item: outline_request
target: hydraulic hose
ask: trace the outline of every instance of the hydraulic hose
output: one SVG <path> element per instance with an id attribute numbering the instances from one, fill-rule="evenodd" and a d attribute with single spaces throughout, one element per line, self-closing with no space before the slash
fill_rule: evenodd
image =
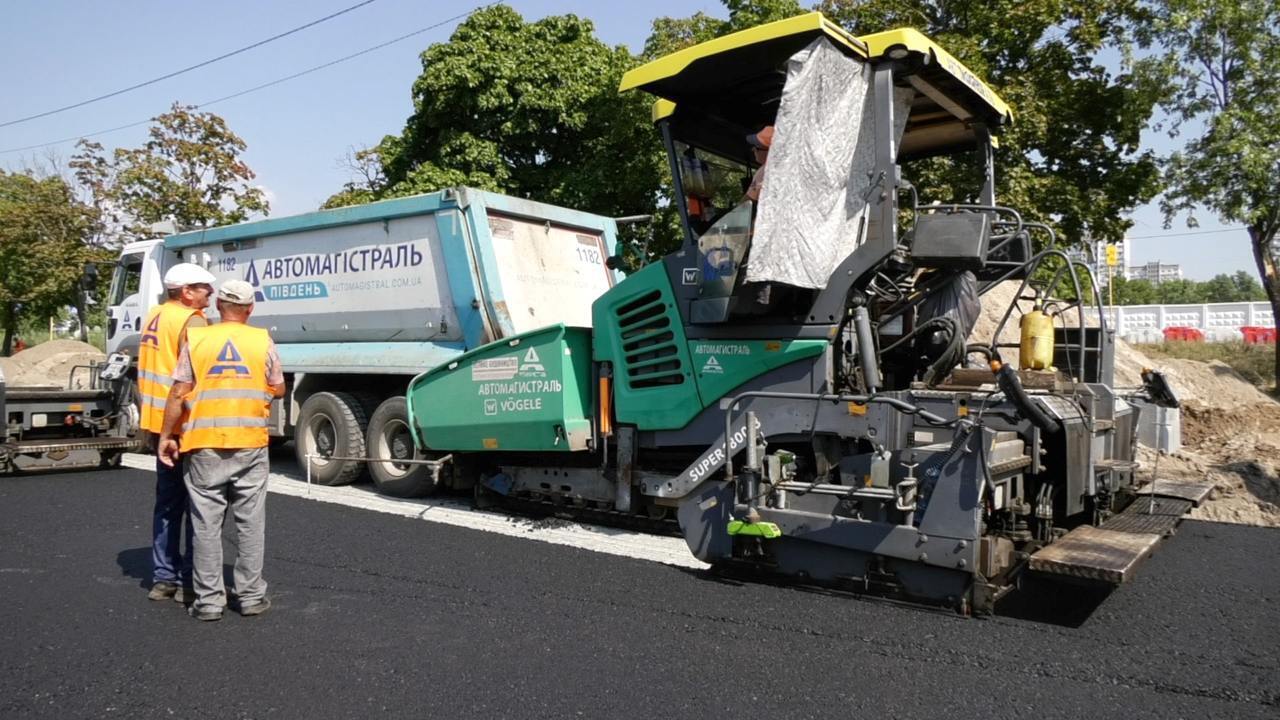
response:
<path id="1" fill-rule="evenodd" d="M 1002 363 L 998 360 L 991 360 L 991 368 L 995 374 L 999 388 L 1004 392 L 1006 396 L 1014 405 L 1022 416 L 1046 433 L 1055 434 L 1060 428 L 1060 423 L 1046 413 L 1035 403 L 1031 399 L 1023 387 L 1016 371 L 1012 366 Z"/>

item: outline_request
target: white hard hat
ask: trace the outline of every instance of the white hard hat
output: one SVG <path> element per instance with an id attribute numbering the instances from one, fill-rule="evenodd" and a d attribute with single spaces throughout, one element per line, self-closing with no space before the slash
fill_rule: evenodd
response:
<path id="1" fill-rule="evenodd" d="M 216 281 L 215 276 L 203 268 L 191 263 L 179 263 L 170 268 L 165 274 L 163 279 L 166 289 L 177 289 L 189 285 L 207 284 L 212 286 Z"/>

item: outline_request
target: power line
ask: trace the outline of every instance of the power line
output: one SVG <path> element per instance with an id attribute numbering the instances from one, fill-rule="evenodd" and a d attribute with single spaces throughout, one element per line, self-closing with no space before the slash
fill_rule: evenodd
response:
<path id="1" fill-rule="evenodd" d="M 1125 239 L 1133 240 L 1136 239 L 1156 239 L 1170 237 L 1188 236 L 1237 231 L 1247 229 L 1243 226 L 1235 226 L 1233 227 L 1207 230 L 1189 231 L 1185 232 L 1138 236 L 1131 236 Z"/>
<path id="2" fill-rule="evenodd" d="M 372 3 L 377 0 L 363 0 L 363 1 L 339 11 L 276 35 L 210 59 L 125 88 L 69 105 L 21 118 L 0 123 L 0 128 L 6 127 L 49 116 L 104 100 L 184 74 L 270 43 L 327 21 Z"/>
<path id="3" fill-rule="evenodd" d="M 252 93 L 353 59 L 459 20 L 499 3 L 495 2 L 476 7 L 468 11 L 346 56 L 240 91 L 192 106 L 196 108 L 202 108 Z M 15 148 L 0 150 L 0 154 L 7 154 L 32 150 L 64 143 L 84 138 L 99 136 L 151 123 L 154 118 L 146 119 L 103 130 L 73 136 L 53 141 Z"/>

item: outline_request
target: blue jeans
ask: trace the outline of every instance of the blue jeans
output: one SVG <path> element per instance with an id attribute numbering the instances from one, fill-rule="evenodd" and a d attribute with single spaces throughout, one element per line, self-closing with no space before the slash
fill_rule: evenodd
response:
<path id="1" fill-rule="evenodd" d="M 156 459 L 156 496 L 153 514 L 153 541 L 152 546 L 153 568 L 153 582 L 166 582 L 176 584 L 191 579 L 193 530 L 188 514 L 188 495 L 180 462 L 175 468 L 166 465 Z M 185 534 L 187 552 L 185 556 L 181 553 L 181 542 Z"/>

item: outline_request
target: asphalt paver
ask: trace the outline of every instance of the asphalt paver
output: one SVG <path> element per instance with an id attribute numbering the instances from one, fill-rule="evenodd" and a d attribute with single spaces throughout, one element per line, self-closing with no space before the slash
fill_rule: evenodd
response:
<path id="1" fill-rule="evenodd" d="M 220 623 L 197 623 L 176 603 L 147 601 L 152 474 L 122 470 L 0 479 L 0 717 L 309 717 L 754 717 L 1138 718 L 1280 717 L 1280 530 L 1187 521 L 1140 570 L 1135 580 L 1103 598 L 1080 592 L 1029 592 L 996 617 L 979 619 L 836 593 L 759 583 L 277 495 L 269 497 L 266 572 L 273 605 L 263 616 L 248 618 L 229 612 Z"/>

